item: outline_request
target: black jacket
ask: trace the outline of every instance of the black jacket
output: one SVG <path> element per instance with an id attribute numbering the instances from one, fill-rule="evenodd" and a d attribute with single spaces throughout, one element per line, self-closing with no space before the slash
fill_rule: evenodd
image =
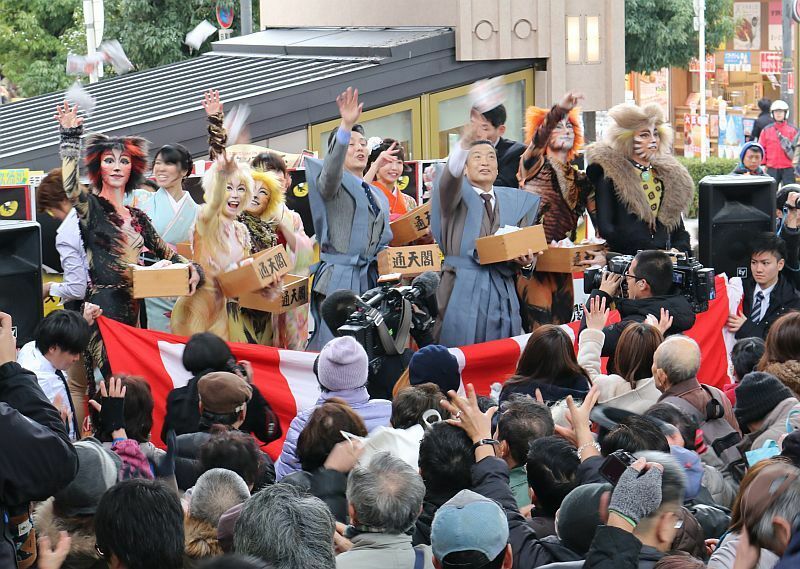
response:
<path id="1" fill-rule="evenodd" d="M 762 111 L 757 118 L 754 123 L 751 135 L 750 140 L 757 140 L 760 134 L 763 129 L 774 121 L 769 111 Z"/>
<path id="2" fill-rule="evenodd" d="M 506 514 L 509 527 L 509 543 L 512 547 L 513 559 L 513 569 L 532 569 L 554 562 L 579 560 L 580 556 L 557 541 L 547 538 L 539 539 L 519 510 L 509 485 L 509 472 L 507 464 L 501 458 L 487 457 L 472 466 L 472 477 L 473 491 L 493 500 L 501 506 Z"/>
<path id="3" fill-rule="evenodd" d="M 626 326 L 632 322 L 643 322 L 649 313 L 659 318 L 661 308 L 667 309 L 673 318 L 673 323 L 666 335 L 681 334 L 695 325 L 695 315 L 688 301 L 681 295 L 654 296 L 646 299 L 613 298 L 599 289 L 593 291 L 587 304 L 588 306 L 592 298 L 597 296 L 604 297 L 609 307 L 613 299 L 620 314 L 620 322 L 607 326 L 603 329 L 605 340 L 601 355 L 604 357 L 613 356 L 620 337 Z M 580 329 L 582 330 L 586 327 L 585 314 Z"/>
<path id="4" fill-rule="evenodd" d="M 59 273 L 63 272 L 61 264 L 60 255 L 56 248 L 56 233 L 62 222 L 54 217 L 47 213 L 37 214 L 37 220 L 40 224 L 41 230 L 42 263 L 48 267 Z"/>
<path id="5" fill-rule="evenodd" d="M 495 147 L 497 155 L 498 167 L 498 176 L 494 183 L 495 186 L 502 187 L 519 188 L 519 183 L 517 179 L 517 174 L 521 157 L 526 148 L 524 144 L 500 137 Z"/>
<path id="6" fill-rule="evenodd" d="M 412 545 L 431 545 L 431 530 L 434 517 L 439 508 L 453 497 L 458 492 L 446 493 L 436 493 L 427 491 L 423 503 L 422 510 L 415 523 L 414 531 L 412 541 Z"/>
<path id="7" fill-rule="evenodd" d="M 611 526 L 599 526 L 586 557 L 583 569 L 652 569 L 665 554 L 651 547 L 643 545 L 632 533 Z"/>
<path id="8" fill-rule="evenodd" d="M 16 554 L 9 528 L 5 521 L 9 508 L 25 505 L 29 502 L 45 500 L 69 484 L 77 473 L 78 459 L 60 415 L 45 396 L 38 384 L 35 374 L 22 368 L 15 362 L 9 362 L 0 366 L 0 431 L 3 435 L 0 445 L 0 507 L 3 518 L 3 537 L 0 543 L 0 567 L 16 567 Z"/>
<path id="9" fill-rule="evenodd" d="M 348 524 L 348 513 L 346 493 L 347 475 L 338 471 L 321 468 L 313 472 L 303 471 L 294 472 L 283 478 L 280 483 L 290 484 L 298 487 L 305 492 L 323 500 L 329 508 L 337 522 Z"/>
<path id="10" fill-rule="evenodd" d="M 499 397 L 501 403 L 510 398 L 511 394 L 518 393 L 528 395 L 535 398 L 536 389 L 539 389 L 546 404 L 551 404 L 563 400 L 569 395 L 572 395 L 574 399 L 580 400 L 584 399 L 591 386 L 586 377 L 582 376 L 576 376 L 558 385 L 534 381 L 518 384 L 513 384 L 505 383 Z"/>
<path id="11" fill-rule="evenodd" d="M 168 394 L 165 417 L 162 429 L 161 438 L 165 440 L 169 430 L 175 430 L 177 435 L 199 432 L 200 427 L 199 396 L 197 386 L 200 377 L 209 372 L 202 372 L 191 379 L 186 386 L 174 389 Z M 259 440 L 266 444 L 278 439 L 283 435 L 279 420 L 266 400 L 257 387 L 253 385 L 253 393 L 251 401 L 247 404 L 247 410 L 244 422 L 240 429 L 244 432 L 251 433 Z"/>

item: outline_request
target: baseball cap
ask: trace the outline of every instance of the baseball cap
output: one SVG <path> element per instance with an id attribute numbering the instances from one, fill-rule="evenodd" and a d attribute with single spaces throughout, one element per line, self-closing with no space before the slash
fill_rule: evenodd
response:
<path id="1" fill-rule="evenodd" d="M 221 415 L 233 413 L 240 411 L 245 403 L 252 398 L 252 387 L 243 379 L 237 375 L 229 372 L 212 372 L 201 377 L 197 383 L 199 398 L 205 411 Z"/>
<path id="2" fill-rule="evenodd" d="M 507 546 L 509 534 L 507 519 L 501 507 L 495 502 L 470 490 L 462 490 L 438 509 L 435 515 L 431 530 L 431 541 L 433 553 L 444 569 L 453 567 L 444 560 L 449 554 L 457 552 L 473 551 L 483 555 L 486 559 L 475 564 L 485 564 L 495 559 Z"/>

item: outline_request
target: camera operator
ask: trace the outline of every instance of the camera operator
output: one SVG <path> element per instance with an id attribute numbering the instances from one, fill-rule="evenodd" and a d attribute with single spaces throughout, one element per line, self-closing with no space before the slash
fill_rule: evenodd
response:
<path id="1" fill-rule="evenodd" d="M 367 389 L 371 399 L 392 399 L 392 391 L 396 382 L 408 366 L 414 351 L 406 347 L 400 354 L 384 354 L 380 356 L 380 361 L 376 369 L 373 365 L 369 366 Z M 344 335 L 339 329 L 347 322 L 350 317 L 358 308 L 360 302 L 368 301 L 371 291 L 366 292 L 360 299 L 353 291 L 345 290 L 340 290 L 329 295 L 323 303 L 321 309 L 322 317 L 329 328 L 338 337 Z M 416 303 L 410 304 L 414 313 L 412 319 L 413 323 L 410 329 L 410 334 L 420 348 L 435 343 L 432 334 L 432 326 L 420 326 L 416 324 L 431 319 L 430 304 L 434 303 L 433 309 L 435 312 L 435 295 L 428 298 L 422 298 L 422 307 Z M 364 346 L 365 350 L 370 351 L 368 346 Z"/>
<path id="2" fill-rule="evenodd" d="M 625 327 L 632 322 L 642 322 L 648 319 L 648 314 L 660 321 L 659 325 L 665 335 L 680 334 L 692 327 L 695 321 L 695 314 L 689 302 L 683 295 L 673 293 L 673 261 L 666 252 L 658 250 L 647 250 L 637 253 L 624 275 L 604 271 L 600 288 L 593 290 L 586 304 L 588 306 L 592 298 L 598 296 L 605 297 L 608 306 L 614 300 L 622 321 L 604 328 L 605 340 L 602 350 L 601 356 L 611 356 L 615 351 L 617 343 Z M 672 321 L 666 330 L 665 318 L 662 318 L 662 310 L 668 311 Z M 585 315 L 581 323 L 581 331 L 586 327 Z"/>

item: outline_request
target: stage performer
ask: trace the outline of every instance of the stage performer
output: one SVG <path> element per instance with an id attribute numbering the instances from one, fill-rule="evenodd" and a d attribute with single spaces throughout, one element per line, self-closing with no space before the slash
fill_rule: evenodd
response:
<path id="1" fill-rule="evenodd" d="M 141 205 L 140 209 L 146 214 L 161 237 L 175 250 L 178 243 L 186 243 L 191 241 L 191 233 L 200 207 L 183 187 L 184 181 L 191 172 L 193 163 L 191 155 L 186 148 L 179 144 L 161 146 L 156 154 L 153 164 L 153 175 L 159 187 L 150 200 Z M 145 302 L 148 329 L 170 332 L 170 315 L 177 298 L 148 298 Z"/>
<path id="2" fill-rule="evenodd" d="M 475 247 L 476 238 L 492 235 L 502 226 L 524 227 L 533 224 L 538 214 L 540 198 L 532 193 L 520 191 L 516 188 L 493 187 L 498 171 L 497 155 L 491 141 L 479 138 L 480 124 L 477 118 L 477 111 L 473 109 L 470 121 L 464 128 L 461 140 L 449 157 L 446 165 L 434 189 L 431 201 L 431 227 L 433 235 L 445 255 L 441 280 L 437 295 L 439 311 L 435 332 L 439 343 L 449 347 L 455 347 L 510 337 L 521 333 L 520 307 L 514 284 L 516 275 L 522 265 L 530 273 L 538 251 L 531 251 L 514 261 L 483 265 L 479 264 Z"/>
<path id="3" fill-rule="evenodd" d="M 608 111 L 610 122 L 607 128 L 604 141 L 592 144 L 586 149 L 587 175 L 594 185 L 597 205 L 597 229 L 613 253 L 635 255 L 638 251 L 657 249 L 690 252 L 690 237 L 684 226 L 682 212 L 687 211 L 694 193 L 694 183 L 686 168 L 670 155 L 674 133 L 665 120 L 661 109 L 656 103 L 641 107 L 631 104 L 619 104 Z"/>
<path id="4" fill-rule="evenodd" d="M 256 195 L 253 199 L 251 213 L 257 213 L 258 206 L 266 208 L 260 215 L 262 219 L 268 219 L 275 223 L 277 243 L 285 245 L 293 267 L 291 275 L 308 276 L 313 257 L 313 240 L 306 235 L 300 215 L 287 207 L 285 203 L 285 193 L 291 185 L 291 179 L 284 158 L 275 151 L 266 151 L 256 156 L 252 162 L 256 187 Z M 272 346 L 292 350 L 304 350 L 308 340 L 308 305 L 302 305 L 288 310 L 284 313 L 272 315 Z M 276 176 L 280 185 L 280 195 L 271 192 L 267 195 L 259 185 L 261 177 L 270 174 Z"/>
<path id="5" fill-rule="evenodd" d="M 388 245 L 391 239 L 388 201 L 381 191 L 364 182 L 362 175 L 367 162 L 368 152 L 363 127 L 357 123 L 364 105 L 358 102 L 358 91 L 349 88 L 336 99 L 342 121 L 338 128 L 330 134 L 328 151 L 324 161 L 306 158 L 306 173 L 309 190 L 308 194 L 316 232 L 320 245 L 320 262 L 315 269 L 311 306 L 316 328 L 308 349 L 319 350 L 334 336 L 320 316 L 319 306 L 328 294 L 340 289 L 351 290 L 360 295 L 377 285 L 377 253 Z"/>
<path id="6" fill-rule="evenodd" d="M 541 218 L 548 243 L 565 239 L 575 240 L 579 218 L 587 211 L 594 213 L 594 189 L 585 174 L 570 163 L 582 149 L 584 140 L 577 105 L 583 94 L 571 92 L 565 95 L 561 102 L 550 109 L 531 107 L 526 111 L 526 138 L 528 145 L 521 158 L 518 177 L 523 189 L 541 197 Z M 520 274 L 517 279 L 517 290 L 521 298 L 523 326 L 528 332 L 543 324 L 563 324 L 572 321 L 574 300 L 572 277 L 571 273 L 552 273 L 535 271 L 530 278 Z"/>
<path id="7" fill-rule="evenodd" d="M 130 264 L 137 264 L 140 252 L 144 246 L 158 259 L 173 263 L 189 263 L 190 296 L 204 283 L 202 269 L 174 252 L 158 234 L 147 216 L 137 208 L 123 205 L 124 196 L 132 191 L 141 181 L 147 166 L 147 141 L 138 137 L 113 137 L 97 134 L 87 137 L 85 163 L 91 188 L 80 185 L 78 181 L 78 161 L 80 155 L 83 117 L 78 116 L 77 106 L 70 107 L 65 101 L 63 107 L 59 106 L 55 117 L 60 125 L 62 169 L 64 189 L 78 215 L 81 235 L 86 251 L 90 279 L 85 300 L 99 306 L 105 316 L 132 326 L 139 324 L 139 303 L 133 296 Z M 87 353 L 87 370 L 90 374 L 97 367 L 106 378 L 110 372 L 99 329 L 94 325 Z M 94 391 L 94 380 L 89 382 L 91 396 Z"/>
<path id="8" fill-rule="evenodd" d="M 203 184 L 205 204 L 200 207 L 192 237 L 192 248 L 195 261 L 201 264 L 208 278 L 204 286 L 193 296 L 179 298 L 172 311 L 171 326 L 174 333 L 186 336 L 201 332 L 211 332 L 226 340 L 242 337 L 239 307 L 236 301 L 226 299 L 215 277 L 229 269 L 250 254 L 250 238 L 248 230 L 237 218 L 243 211 L 252 198 L 253 179 L 248 165 L 238 163 L 227 157 L 224 146 L 225 140 L 222 111 L 218 93 L 212 91 L 205 94 L 203 105 L 209 118 L 209 133 L 210 155 L 215 162 L 203 177 Z"/>

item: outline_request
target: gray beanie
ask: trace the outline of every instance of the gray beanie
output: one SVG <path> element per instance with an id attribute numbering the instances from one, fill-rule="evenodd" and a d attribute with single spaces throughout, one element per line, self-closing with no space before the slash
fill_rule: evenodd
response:
<path id="1" fill-rule="evenodd" d="M 64 488 L 54 495 L 54 509 L 58 515 L 64 517 L 87 516 L 94 515 L 100 499 L 105 492 L 117 483 L 119 474 L 122 467 L 122 460 L 113 452 L 105 448 L 101 442 L 96 439 L 89 437 L 74 443 L 78 458 L 78 471 L 76 477 Z"/>

